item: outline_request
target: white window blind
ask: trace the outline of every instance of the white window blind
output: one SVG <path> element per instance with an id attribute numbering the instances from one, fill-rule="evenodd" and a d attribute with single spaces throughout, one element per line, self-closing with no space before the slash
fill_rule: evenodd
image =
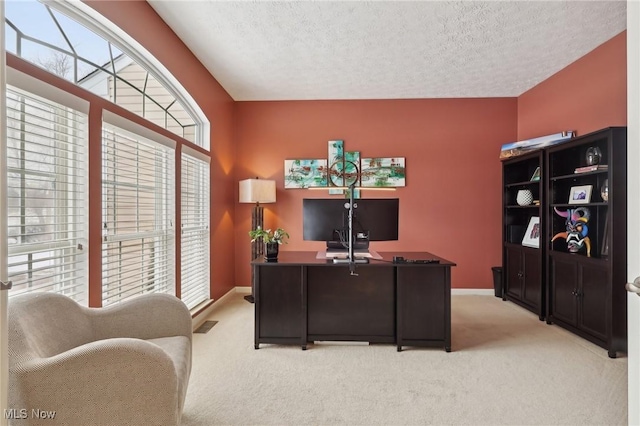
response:
<path id="1" fill-rule="evenodd" d="M 66 295 L 86 306 L 88 302 L 87 291 L 86 247 L 87 239 L 86 213 L 87 209 L 86 188 L 86 166 L 87 116 L 83 113 L 16 88 L 8 88 L 7 93 L 7 203 L 8 225 L 8 274 L 14 285 L 9 296 L 35 291 L 52 291 Z"/>
<path id="2" fill-rule="evenodd" d="M 174 177 L 175 155 L 173 149 L 109 124 L 103 123 L 102 161 L 103 173 L 102 179 L 103 229 L 102 258 L 102 301 L 105 306 L 145 293 L 164 293 L 175 294 L 174 215 Z"/>
<path id="3" fill-rule="evenodd" d="M 209 201 L 210 197 L 209 164 L 183 152 L 181 162 L 181 299 L 191 309 L 200 303 L 210 298 L 209 247 Z"/>

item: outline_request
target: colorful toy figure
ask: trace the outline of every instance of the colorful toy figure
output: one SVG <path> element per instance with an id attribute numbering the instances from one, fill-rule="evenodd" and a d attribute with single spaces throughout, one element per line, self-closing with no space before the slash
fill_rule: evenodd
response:
<path id="1" fill-rule="evenodd" d="M 590 212 L 588 208 L 583 207 L 579 207 L 575 209 L 567 209 L 566 211 L 562 212 L 554 207 L 554 211 L 560 216 L 566 218 L 566 232 L 561 232 L 554 235 L 551 241 L 553 241 L 559 238 L 565 238 L 569 252 L 574 253 L 579 252 L 585 245 L 587 256 L 590 257 L 591 242 L 588 236 L 588 223 L 590 216 Z"/>

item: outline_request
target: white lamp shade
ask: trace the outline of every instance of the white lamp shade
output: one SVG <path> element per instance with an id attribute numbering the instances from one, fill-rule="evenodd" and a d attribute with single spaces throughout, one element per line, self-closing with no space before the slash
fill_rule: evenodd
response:
<path id="1" fill-rule="evenodd" d="M 276 200 L 276 186 L 274 180 L 260 179 L 246 179 L 239 182 L 239 203 L 274 203 Z"/>

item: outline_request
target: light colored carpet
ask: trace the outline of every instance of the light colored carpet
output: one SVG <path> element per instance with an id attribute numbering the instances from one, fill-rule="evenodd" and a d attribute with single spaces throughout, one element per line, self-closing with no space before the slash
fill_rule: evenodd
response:
<path id="1" fill-rule="evenodd" d="M 554 325 L 539 321 L 537 316 L 513 304 L 492 296 L 458 295 L 452 297 L 452 353 L 447 353 L 442 349 L 409 347 L 399 354 L 394 345 L 312 345 L 304 352 L 297 346 L 262 345 L 258 351 L 254 349 L 253 331 L 254 321 L 253 305 L 243 300 L 240 294 L 235 294 L 208 317 L 219 322 L 208 334 L 194 334 L 194 362 L 182 421 L 184 426 L 207 425 L 408 425 L 443 424 L 498 425 L 627 425 L 627 358 L 608 359 L 606 351 Z"/>

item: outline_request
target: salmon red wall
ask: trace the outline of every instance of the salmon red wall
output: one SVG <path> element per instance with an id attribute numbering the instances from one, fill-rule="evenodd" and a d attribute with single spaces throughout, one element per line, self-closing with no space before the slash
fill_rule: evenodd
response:
<path id="1" fill-rule="evenodd" d="M 582 135 L 610 126 L 627 126 L 627 112 L 626 31 L 624 31 L 520 96 L 518 100 L 518 140 L 526 139 L 572 129 Z"/>
<path id="2" fill-rule="evenodd" d="M 285 158 L 326 158 L 328 139 L 345 139 L 345 149 L 360 151 L 363 156 L 405 156 L 407 164 L 407 186 L 393 193 L 364 193 L 366 197 L 397 197 L 401 200 L 400 241 L 374 244 L 376 250 L 430 250 L 459 264 L 452 271 L 454 287 L 492 288 L 491 267 L 500 264 L 500 179 L 499 147 L 505 143 L 570 129 L 582 134 L 612 125 L 626 125 L 626 31 L 620 34 L 517 98 L 270 102 L 234 102 L 216 81 L 145 1 L 92 1 L 87 3 L 118 25 L 154 54 L 189 91 L 211 121 L 212 183 L 212 296 L 218 298 L 234 285 L 249 286 L 249 248 L 250 206 L 237 203 L 238 180 L 257 176 L 277 179 L 278 203 L 266 205 L 266 226 L 285 226 L 293 237 L 284 250 L 319 250 L 323 244 L 301 241 L 301 201 L 303 197 L 325 197 L 323 193 L 283 189 L 283 164 Z"/>
<path id="3" fill-rule="evenodd" d="M 235 152 L 233 144 L 233 100 L 208 71 L 156 13 L 146 1 L 87 1 L 86 3 L 117 25 L 137 41 L 156 57 L 173 75 L 193 97 L 211 123 L 211 237 L 212 241 L 211 256 L 211 297 L 217 299 L 235 286 L 234 268 L 228 266 L 234 264 L 234 253 L 227 248 L 234 245 L 234 229 L 233 218 L 235 206 L 234 189 L 237 184 L 233 175 Z"/>
<path id="4" fill-rule="evenodd" d="M 406 186 L 394 192 L 363 192 L 362 196 L 367 198 L 396 197 L 400 199 L 399 241 L 372 243 L 372 249 L 378 251 L 429 251 L 459 264 L 452 271 L 452 286 L 468 288 L 492 288 L 491 266 L 501 265 L 501 170 L 498 153 L 502 144 L 516 140 L 516 98 L 494 98 L 490 99 L 443 99 L 397 100 L 236 102 L 237 180 L 253 177 L 276 179 L 277 203 L 265 205 L 265 227 L 284 227 L 291 235 L 289 244 L 281 246 L 281 250 L 322 250 L 325 243 L 302 241 L 302 199 L 333 197 L 326 192 L 295 189 L 283 190 L 284 159 L 307 158 L 327 158 L 327 141 L 342 138 L 348 151 L 360 151 L 362 157 L 406 157 Z M 236 218 L 236 277 L 238 285 L 250 285 L 250 245 L 247 233 L 250 228 L 251 205 L 238 204 Z"/>

